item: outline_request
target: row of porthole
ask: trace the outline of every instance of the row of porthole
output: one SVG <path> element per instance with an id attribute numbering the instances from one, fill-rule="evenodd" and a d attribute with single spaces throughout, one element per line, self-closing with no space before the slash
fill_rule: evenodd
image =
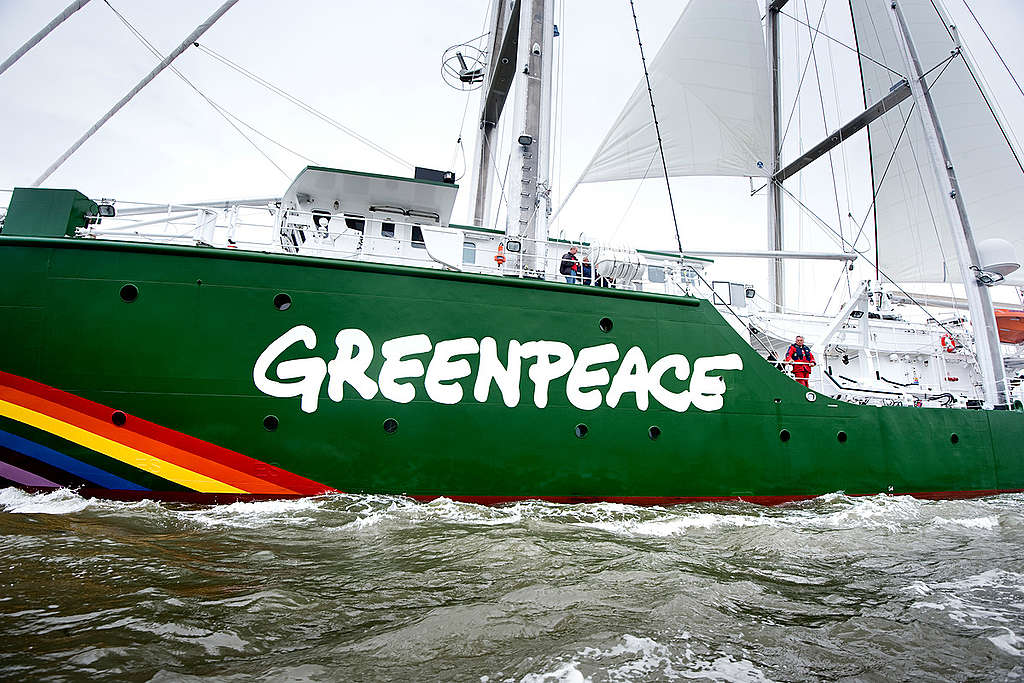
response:
<path id="1" fill-rule="evenodd" d="M 791 432 L 787 429 L 782 429 L 779 433 L 780 442 L 788 442 L 792 437 Z M 836 436 L 838 443 L 843 443 L 847 442 L 848 436 L 846 432 L 841 430 L 837 432 Z M 950 436 L 950 442 L 955 445 L 955 444 L 959 443 L 959 435 L 953 432 Z"/>
<path id="2" fill-rule="evenodd" d="M 279 426 L 279 417 L 272 415 L 267 415 L 263 421 L 263 425 L 266 430 L 272 432 L 277 430 Z M 399 425 L 398 421 L 394 418 L 386 418 L 382 424 L 384 431 L 389 434 L 397 432 Z M 589 432 L 589 427 L 585 424 L 581 423 L 576 425 L 574 431 L 577 438 L 585 438 Z M 661 429 L 657 426 L 651 426 L 648 430 L 648 435 L 651 440 L 657 440 L 661 434 Z"/>
<path id="3" fill-rule="evenodd" d="M 273 415 L 269 415 L 264 418 L 263 424 L 266 430 L 271 432 L 276 431 L 279 425 L 279 419 Z M 382 425 L 385 432 L 391 434 L 397 432 L 399 424 L 395 418 L 387 418 Z M 574 431 L 577 438 L 585 438 L 589 432 L 589 428 L 584 422 L 576 425 Z M 648 428 L 648 435 L 651 440 L 657 440 L 662 433 L 660 428 L 655 425 Z M 788 429 L 782 429 L 779 433 L 780 442 L 788 442 L 792 436 Z M 836 437 L 838 442 L 844 443 L 849 439 L 846 431 L 838 431 Z M 119 411 L 114 414 L 113 421 L 117 424 L 124 424 L 124 414 Z M 954 433 L 950 437 L 950 443 L 955 444 L 959 443 L 959 435 Z"/>

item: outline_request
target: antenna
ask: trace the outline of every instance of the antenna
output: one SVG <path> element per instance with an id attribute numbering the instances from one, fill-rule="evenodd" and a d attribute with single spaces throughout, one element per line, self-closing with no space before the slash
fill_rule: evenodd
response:
<path id="1" fill-rule="evenodd" d="M 463 91 L 471 91 L 481 87 L 485 78 L 486 68 L 486 53 L 469 43 L 463 43 L 448 48 L 443 54 L 441 61 L 441 71 L 443 80 L 452 88 Z"/>

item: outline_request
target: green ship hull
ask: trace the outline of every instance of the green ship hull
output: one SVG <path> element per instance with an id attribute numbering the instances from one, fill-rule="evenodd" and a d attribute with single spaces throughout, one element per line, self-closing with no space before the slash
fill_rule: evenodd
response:
<path id="1" fill-rule="evenodd" d="M 74 485 L 87 495 L 215 502 L 335 491 L 437 497 L 492 503 L 529 498 L 563 501 L 607 500 L 654 504 L 736 498 L 771 504 L 834 492 L 961 496 L 1024 490 L 1024 414 L 1008 411 L 974 411 L 852 405 L 806 391 L 756 354 L 707 301 L 435 270 L 227 250 L 7 234 L 0 237 L 2 346 L 0 364 L 0 474 L 6 482 L 31 489 Z M 480 379 L 485 345 L 504 380 Z M 558 357 L 559 343 L 571 348 L 572 358 Z"/>

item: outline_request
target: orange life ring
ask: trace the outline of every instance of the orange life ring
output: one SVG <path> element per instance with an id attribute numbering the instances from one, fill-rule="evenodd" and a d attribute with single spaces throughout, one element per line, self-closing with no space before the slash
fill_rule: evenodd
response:
<path id="1" fill-rule="evenodd" d="M 495 262 L 500 266 L 506 262 L 506 259 L 504 255 L 504 245 L 499 243 L 497 252 L 494 258 Z"/>
<path id="2" fill-rule="evenodd" d="M 950 353 L 954 352 L 957 346 L 956 340 L 950 335 L 941 335 L 940 342 L 941 346 L 945 351 Z"/>

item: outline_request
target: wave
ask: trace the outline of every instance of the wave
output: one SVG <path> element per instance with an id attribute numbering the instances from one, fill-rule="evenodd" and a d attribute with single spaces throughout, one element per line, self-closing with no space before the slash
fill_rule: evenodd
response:
<path id="1" fill-rule="evenodd" d="M 643 507 L 616 503 L 560 504 L 541 501 L 524 501 L 492 507 L 440 498 L 424 504 L 402 496 L 335 494 L 291 500 L 244 502 L 211 506 L 193 506 L 149 501 L 123 502 L 85 498 L 66 488 L 44 493 L 28 493 L 15 488 L 0 489 L 0 511 L 13 514 L 148 514 L 195 528 L 329 527 L 340 533 L 357 533 L 388 525 L 459 525 L 471 527 L 497 527 L 533 524 L 576 528 L 619 536 L 660 538 L 757 527 L 798 532 L 865 530 L 896 534 L 935 529 L 981 533 L 996 530 L 1004 525 L 1024 525 L 1024 497 L 1015 494 L 968 500 L 922 500 L 911 497 L 883 495 L 852 497 L 839 492 L 800 502 L 768 508 L 738 501 Z"/>

